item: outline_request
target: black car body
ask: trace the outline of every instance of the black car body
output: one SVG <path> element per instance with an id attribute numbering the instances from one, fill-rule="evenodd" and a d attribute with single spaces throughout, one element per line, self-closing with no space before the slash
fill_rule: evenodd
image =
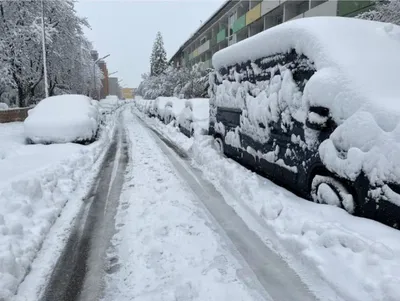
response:
<path id="1" fill-rule="evenodd" d="M 284 108 L 280 108 L 279 118 L 272 120 L 267 124 L 261 123 L 248 125 L 247 108 L 233 105 L 223 99 L 217 91 L 218 87 L 226 81 L 233 82 L 239 82 L 242 89 L 239 93 L 252 94 L 251 85 L 268 81 L 285 70 L 290 70 L 298 90 L 302 93 L 306 84 L 317 70 L 313 62 L 303 55 L 297 53 L 293 49 L 286 53 L 281 53 L 221 68 L 210 76 L 210 116 L 209 133 L 214 136 L 224 154 L 245 166 L 269 178 L 273 181 L 302 197 L 322 203 L 331 203 L 321 198 L 324 194 L 319 192 L 320 186 L 329 187 L 340 201 L 337 205 L 356 215 L 373 219 L 394 227 L 398 228 L 400 220 L 400 209 L 393 202 L 389 202 L 387 192 L 400 194 L 400 185 L 396 183 L 383 183 L 380 187 L 371 185 L 366 175 L 361 172 L 356 180 L 350 180 L 341 176 L 330 170 L 322 163 L 318 150 L 319 145 L 330 136 L 337 126 L 331 117 L 329 109 L 321 106 L 309 107 L 306 119 L 303 123 L 288 115 Z M 257 138 L 249 133 L 246 127 L 269 134 Z M 313 135 L 317 142 L 313 145 L 306 144 L 308 135 Z"/>

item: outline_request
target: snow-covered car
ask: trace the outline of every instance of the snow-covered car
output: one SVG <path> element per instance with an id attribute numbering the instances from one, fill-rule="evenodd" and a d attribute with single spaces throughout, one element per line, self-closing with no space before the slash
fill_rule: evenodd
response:
<path id="1" fill-rule="evenodd" d="M 172 106 L 172 102 L 170 97 L 158 97 L 154 100 L 153 105 L 153 110 L 156 117 L 162 121 L 164 121 L 164 114 L 166 106 Z"/>
<path id="2" fill-rule="evenodd" d="M 155 100 L 149 100 L 146 102 L 145 109 L 145 113 L 150 117 L 155 117 L 155 115 L 154 104 Z"/>
<path id="3" fill-rule="evenodd" d="M 220 151 L 298 194 L 313 201 L 338 206 L 353 214 L 373 219 L 394 227 L 400 228 L 400 86 L 398 81 L 400 66 L 400 27 L 391 24 L 339 17 L 313 17 L 287 22 L 272 28 L 220 51 L 213 56 L 213 65 L 217 71 L 212 76 L 209 133 L 215 137 L 215 145 Z"/>
<path id="4" fill-rule="evenodd" d="M 174 97 L 169 97 L 169 101 L 166 104 L 164 111 L 164 123 L 168 124 L 172 122 L 177 120 L 179 115 L 185 107 L 185 103 L 186 101 L 187 100 Z"/>
<path id="5" fill-rule="evenodd" d="M 185 107 L 179 115 L 177 122 L 181 132 L 190 137 L 194 135 L 194 133 L 207 134 L 208 130 L 209 118 L 209 99 L 205 98 L 197 98 L 188 100 L 185 104 Z"/>
<path id="6" fill-rule="evenodd" d="M 125 103 L 124 101 L 118 99 L 118 97 L 113 95 L 108 95 L 110 96 L 106 96 L 106 98 L 99 101 L 101 114 L 102 113 L 105 113 L 110 112 L 116 109 Z"/>
<path id="7" fill-rule="evenodd" d="M 42 143 L 42 144 L 75 142 L 78 143 L 88 143 L 93 142 L 96 138 L 99 125 L 99 113 L 97 101 L 82 95 L 61 95 L 43 99 L 32 109 L 28 111 L 28 116 L 24 122 L 24 130 L 26 139 L 28 143 Z"/>
<path id="8" fill-rule="evenodd" d="M 140 97 L 136 97 L 134 103 L 137 109 L 140 111 L 144 113 L 145 112 L 146 102 L 148 101 Z"/>

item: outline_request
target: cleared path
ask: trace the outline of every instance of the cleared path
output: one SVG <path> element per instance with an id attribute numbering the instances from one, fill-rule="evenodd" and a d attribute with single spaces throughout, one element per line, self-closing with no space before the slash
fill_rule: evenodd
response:
<path id="1" fill-rule="evenodd" d="M 51 276 L 41 301 L 56 301 L 97 300 L 101 291 L 101 285 L 105 252 L 114 231 L 114 218 L 120 195 L 126 167 L 128 160 L 126 138 L 120 125 L 106 155 L 99 175 L 92 190 L 91 196 L 86 200 L 80 211 L 65 248 Z"/>
<path id="2" fill-rule="evenodd" d="M 306 286 L 295 272 L 288 266 L 286 262 L 264 244 L 259 238 L 244 222 L 226 202 L 222 196 L 211 183 L 202 178 L 201 172 L 196 169 L 190 164 L 190 160 L 183 150 L 154 130 L 146 125 L 140 118 L 136 117 L 137 122 L 148 130 L 181 177 L 193 191 L 197 198 L 200 204 L 204 206 L 217 227 L 219 233 L 227 239 L 227 243 L 231 245 L 231 251 L 239 260 L 243 265 L 247 265 L 254 273 L 262 287 L 273 300 L 278 301 L 307 301 L 316 300 L 315 296 L 308 290 Z"/>

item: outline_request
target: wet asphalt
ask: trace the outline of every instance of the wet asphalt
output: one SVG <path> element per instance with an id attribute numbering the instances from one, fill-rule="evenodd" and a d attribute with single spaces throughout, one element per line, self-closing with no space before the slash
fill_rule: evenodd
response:
<path id="1" fill-rule="evenodd" d="M 96 275 L 97 279 L 89 279 L 91 269 L 95 266 L 96 274 L 104 272 L 104 256 L 114 230 L 114 218 L 122 187 L 125 171 L 129 158 L 125 134 L 119 126 L 106 154 L 100 170 L 88 198 L 85 199 L 64 249 L 51 275 L 41 301 L 71 301 L 96 300 L 102 289 L 101 275 Z M 83 296 L 84 287 L 89 286 L 84 282 L 89 282 L 91 289 L 90 298 Z M 94 282 L 96 287 L 92 286 Z"/>

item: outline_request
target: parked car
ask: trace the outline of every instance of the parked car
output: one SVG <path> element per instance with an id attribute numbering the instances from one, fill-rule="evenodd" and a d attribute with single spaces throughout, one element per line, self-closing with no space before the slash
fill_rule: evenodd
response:
<path id="1" fill-rule="evenodd" d="M 24 126 L 25 136 L 28 143 L 42 144 L 59 143 L 66 143 L 71 142 L 87 144 L 93 142 L 96 138 L 99 125 L 99 113 L 98 102 L 90 98 L 83 95 L 62 95 L 58 96 L 53 96 L 42 100 L 32 109 L 28 111 L 28 116 L 24 122 Z"/>
<path id="2" fill-rule="evenodd" d="M 190 137 L 197 133 L 203 134 L 203 135 L 208 133 L 209 115 L 209 99 L 205 98 L 196 98 L 188 100 L 185 104 L 185 107 L 179 115 L 178 120 L 178 126 L 181 132 Z"/>
<path id="3" fill-rule="evenodd" d="M 164 123 L 168 124 L 172 122 L 175 124 L 177 119 L 179 115 L 185 107 L 185 103 L 186 101 L 187 100 L 174 97 L 170 97 L 170 101 L 166 104 L 164 111 Z"/>
<path id="4" fill-rule="evenodd" d="M 173 103 L 172 105 L 171 97 L 157 97 L 155 101 L 154 99 L 153 106 L 153 110 L 156 117 L 160 120 L 164 122 L 164 116 L 166 107 L 172 107 Z"/>
<path id="5" fill-rule="evenodd" d="M 315 202 L 338 206 L 353 214 L 373 219 L 394 227 L 400 228 L 400 86 L 397 81 L 400 68 L 400 45 L 399 41 L 400 27 L 390 24 L 338 17 L 315 17 L 286 22 L 220 51 L 213 56 L 213 64 L 217 71 L 212 76 L 209 133 L 214 136 L 217 149 L 225 155 L 262 174 L 299 195 Z"/>

